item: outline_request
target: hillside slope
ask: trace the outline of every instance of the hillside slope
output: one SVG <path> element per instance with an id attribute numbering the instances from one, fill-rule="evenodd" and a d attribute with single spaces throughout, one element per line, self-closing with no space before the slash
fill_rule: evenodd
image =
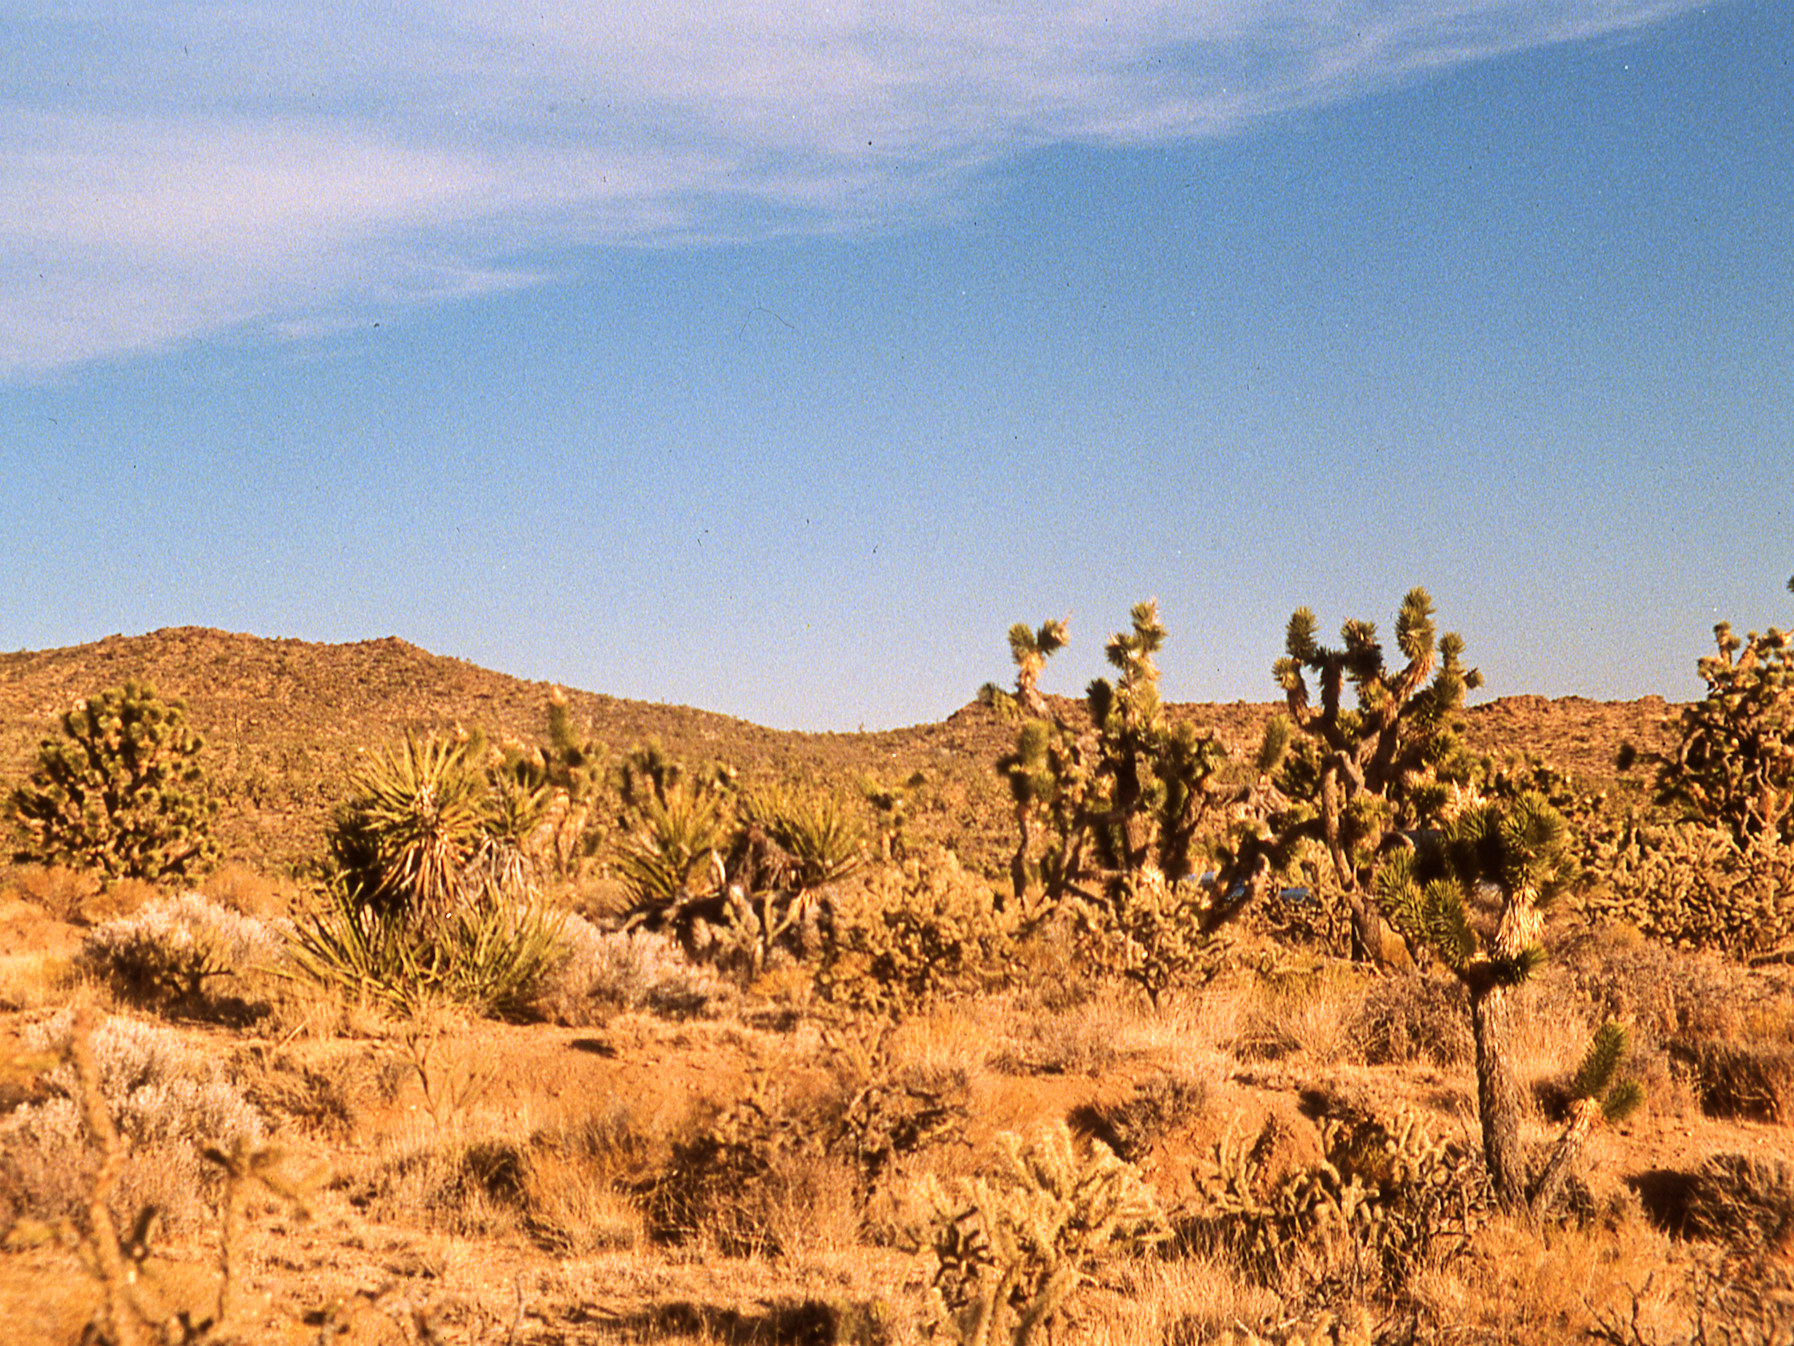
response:
<path id="1" fill-rule="evenodd" d="M 392 741 L 407 729 L 430 731 L 477 726 L 500 739 L 542 740 L 551 687 L 427 652 L 394 637 L 340 645 L 265 638 L 201 628 L 171 628 L 61 649 L 0 654 L 0 785 L 17 781 L 28 771 L 38 741 L 55 731 L 57 716 L 80 697 L 132 678 L 146 679 L 164 696 L 182 698 L 207 745 L 207 768 L 221 795 L 219 835 L 230 857 L 282 868 L 316 855 L 330 807 L 343 796 L 356 754 Z M 990 764 L 1009 747 L 1009 729 L 974 701 L 942 722 L 874 733 L 811 734 L 772 730 L 715 713 L 566 689 L 575 720 L 616 755 L 652 737 L 682 761 L 726 761 L 750 778 L 791 777 L 848 785 L 866 775 L 891 785 L 921 770 L 930 780 L 922 825 L 928 832 L 954 836 L 967 854 L 995 856 L 1009 839 L 1006 800 Z M 1477 706 L 1470 714 L 1472 743 L 1486 752 L 1526 748 L 1593 782 L 1607 782 L 1619 742 L 1658 745 L 1666 705 L 1656 697 L 1624 704 L 1515 695 Z M 1251 748 L 1274 703 L 1174 706 L 1239 751 Z"/>

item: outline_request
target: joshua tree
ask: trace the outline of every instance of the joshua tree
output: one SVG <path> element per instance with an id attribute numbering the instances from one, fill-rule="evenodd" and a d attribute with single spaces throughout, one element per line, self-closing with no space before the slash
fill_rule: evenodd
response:
<path id="1" fill-rule="evenodd" d="M 1568 830 L 1562 817 L 1541 795 L 1528 793 L 1508 805 L 1487 802 L 1465 805 L 1436 831 L 1421 834 L 1413 844 L 1387 856 L 1376 882 L 1384 910 L 1412 944 L 1432 950 L 1468 989 L 1476 1054 L 1479 1108 L 1486 1162 L 1498 1200 L 1513 1210 L 1527 1204 L 1527 1174 L 1520 1141 L 1523 1095 L 1511 1056 L 1516 990 L 1542 961 L 1543 908 L 1569 888 L 1575 873 Z"/>
<path id="2" fill-rule="evenodd" d="M 329 861 L 351 906 L 373 906 L 426 920 L 441 920 L 461 900 L 471 864 L 492 841 L 494 821 L 503 821 L 505 809 L 494 810 L 491 784 L 481 759 L 485 744 L 480 738 L 422 738 L 407 732 L 402 744 L 365 761 L 353 777 L 351 797 L 339 807 L 326 832 Z"/>
<path id="3" fill-rule="evenodd" d="M 1681 805 L 1698 821 L 1727 830 L 1741 847 L 1761 838 L 1794 842 L 1794 632 L 1774 628 L 1741 641 L 1728 622 L 1715 626 L 1716 653 L 1699 659 L 1698 669 L 1708 688 L 1705 698 L 1681 709 L 1671 720 L 1680 741 L 1673 755 L 1659 762 L 1657 783 L 1662 802 Z"/>
<path id="4" fill-rule="evenodd" d="M 1396 619 L 1396 646 L 1404 663 L 1390 668 L 1372 622 L 1346 621 L 1338 648 L 1320 645 L 1313 611 L 1299 608 L 1288 621 L 1284 655 L 1272 667 L 1292 721 L 1302 737 L 1285 761 L 1276 783 L 1288 803 L 1269 820 L 1280 852 L 1287 854 L 1303 839 L 1320 842 L 1329 858 L 1331 874 L 1351 912 L 1360 952 L 1381 957 L 1386 943 L 1382 920 L 1367 890 L 1380 852 L 1393 836 L 1430 824 L 1451 797 L 1450 782 L 1466 782 L 1475 771 L 1457 736 L 1457 720 L 1467 692 L 1481 686 L 1480 672 L 1462 665 L 1463 639 L 1453 632 L 1437 638 L 1432 598 L 1418 586 L 1405 595 Z M 1342 703 L 1348 682 L 1355 693 L 1355 708 Z"/>
<path id="5" fill-rule="evenodd" d="M 1238 793 L 1222 790 L 1217 773 L 1227 754 L 1218 740 L 1164 714 L 1155 659 L 1167 635 L 1154 601 L 1133 607 L 1130 630 L 1112 635 L 1104 652 L 1119 676 L 1092 680 L 1085 695 L 1085 718 L 1060 714 L 1039 691 L 1038 680 L 1046 659 L 1067 643 L 1066 622 L 1052 620 L 1035 631 L 1020 623 L 1010 630 L 1009 641 L 1017 672 L 1014 694 L 986 685 L 981 700 L 1021 720 L 1014 751 L 997 762 L 1014 798 L 1019 838 L 1010 866 L 1014 891 L 1023 907 L 1050 910 L 1068 895 L 1105 905 L 1120 886 L 1153 870 L 1172 884 L 1191 877 L 1198 863 L 1197 839 L 1204 822 Z"/>
<path id="6" fill-rule="evenodd" d="M 207 831 L 215 806 L 197 796 L 204 780 L 199 758 L 203 740 L 187 726 L 184 702 L 160 700 L 149 684 L 133 680 L 83 701 L 61 717 L 62 739 L 43 740 L 29 782 L 12 793 L 11 813 L 26 838 L 18 859 L 96 868 L 112 878 L 156 879 L 204 872 L 219 854 Z"/>

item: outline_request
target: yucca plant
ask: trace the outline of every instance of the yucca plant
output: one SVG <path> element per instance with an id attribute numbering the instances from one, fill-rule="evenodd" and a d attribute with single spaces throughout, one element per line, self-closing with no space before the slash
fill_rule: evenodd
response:
<path id="1" fill-rule="evenodd" d="M 485 874 L 466 886 L 457 904 L 442 919 L 420 928 L 395 908 L 360 904 L 339 884 L 328 889 L 322 910 L 295 926 L 288 955 L 299 976 L 336 988 L 352 999 L 370 999 L 410 1015 L 435 1002 L 450 1002 L 480 1013 L 512 1018 L 525 1012 L 534 994 L 562 956 L 564 913 L 554 911 L 530 890 L 517 890 Z"/>
<path id="2" fill-rule="evenodd" d="M 789 876 L 789 887 L 816 889 L 837 882 L 854 872 L 865 861 L 867 834 L 863 819 L 855 814 L 836 793 L 828 792 L 807 794 L 791 787 L 747 794 L 740 810 L 746 823 L 761 828 L 789 859 L 796 872 Z"/>
<path id="3" fill-rule="evenodd" d="M 560 918 L 543 905 L 533 886 L 534 871 L 525 849 L 547 808 L 546 789 L 526 773 L 510 772 L 477 734 L 451 740 L 407 734 L 401 746 L 369 760 L 354 777 L 354 793 L 333 818 L 327 838 L 329 873 L 318 912 L 295 928 L 290 957 L 299 973 L 358 997 L 369 996 L 408 1012 L 439 998 L 497 1015 L 517 1013 L 560 952 Z"/>
<path id="4" fill-rule="evenodd" d="M 422 738 L 408 731 L 401 745 L 367 760 L 353 777 L 351 798 L 339 808 L 327 831 L 327 857 L 351 902 L 426 920 L 443 918 L 459 898 L 467 866 L 490 839 L 489 780 L 477 756 L 484 746 L 477 738 Z"/>
<path id="5" fill-rule="evenodd" d="M 665 793 L 650 794 L 634 809 L 615 864 L 636 908 L 669 906 L 696 888 L 701 891 L 719 851 L 727 845 L 726 802 L 712 792 L 689 787 L 682 782 L 669 787 Z"/>

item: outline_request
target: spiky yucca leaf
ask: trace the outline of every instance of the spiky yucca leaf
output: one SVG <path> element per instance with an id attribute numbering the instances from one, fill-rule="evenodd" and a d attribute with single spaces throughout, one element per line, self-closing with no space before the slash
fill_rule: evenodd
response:
<path id="1" fill-rule="evenodd" d="M 637 807 L 635 827 L 624 842 L 617 862 L 620 876 L 637 907 L 661 905 L 675 901 L 714 852 L 724 845 L 726 836 L 725 802 L 712 791 L 690 788 L 682 783 L 669 787 L 664 797 L 648 793 Z"/>
<path id="2" fill-rule="evenodd" d="M 760 824 L 770 837 L 799 863 L 799 881 L 806 889 L 824 886 L 846 877 L 864 862 L 867 836 L 864 824 L 834 793 L 807 794 L 794 790 L 777 790 L 748 795 L 743 802 L 743 813 L 750 821 Z"/>
<path id="3" fill-rule="evenodd" d="M 1583 1099 L 1596 1098 L 1605 1092 L 1610 1084 L 1628 1045 L 1625 1028 L 1611 1020 L 1602 1023 L 1571 1082 L 1572 1097 Z"/>

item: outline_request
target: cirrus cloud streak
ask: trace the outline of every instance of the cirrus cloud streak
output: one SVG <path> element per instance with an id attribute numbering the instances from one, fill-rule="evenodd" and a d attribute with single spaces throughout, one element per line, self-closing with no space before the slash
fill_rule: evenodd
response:
<path id="1" fill-rule="evenodd" d="M 948 4 L 546 3 L 509 16 L 448 0 L 405 7 L 402 19 L 326 0 L 305 8 L 179 2 L 123 13 L 106 4 L 23 5 L 0 19 L 0 226 L 0 376 L 31 377 L 88 360 L 161 350 L 210 334 L 315 331 L 372 312 L 542 281 L 546 273 L 523 259 L 580 245 L 675 246 L 794 234 L 886 229 L 946 214 L 977 175 L 1028 149 L 1054 143 L 1141 145 L 1223 135 L 1264 118 L 1541 45 L 1625 34 L 1694 7 L 1694 0 L 1186 0 L 1186 4 Z"/>

